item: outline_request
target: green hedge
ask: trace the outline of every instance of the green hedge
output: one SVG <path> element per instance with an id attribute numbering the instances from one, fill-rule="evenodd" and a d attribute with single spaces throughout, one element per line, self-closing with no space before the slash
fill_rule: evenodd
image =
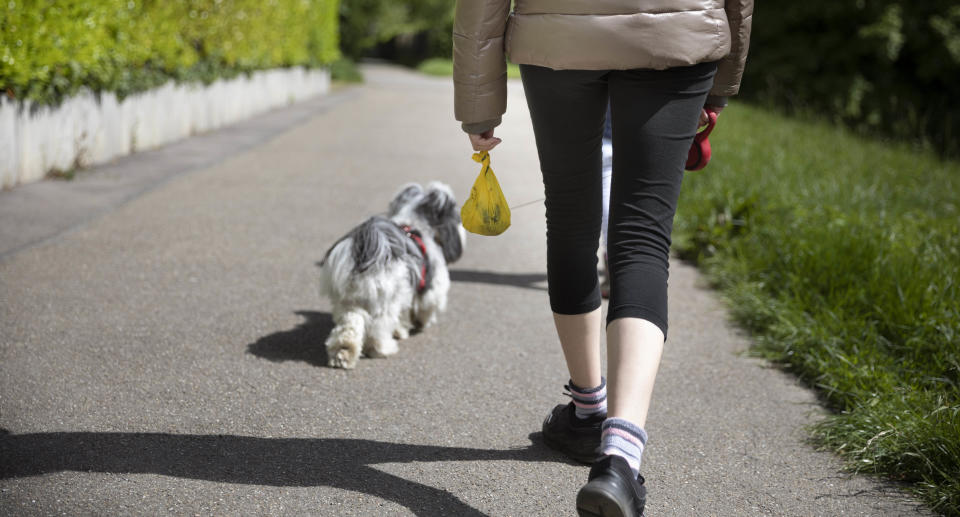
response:
<path id="1" fill-rule="evenodd" d="M 302 65 L 313 66 L 328 64 L 338 57 L 338 0 L 5 0 L 0 3 L 0 88 L 10 97 L 45 104 L 54 103 L 84 87 L 97 91 L 111 91 L 123 96 L 161 84 L 171 79 L 182 81 L 208 81 L 261 69 Z"/>
<path id="2" fill-rule="evenodd" d="M 813 428 L 819 442 L 847 459 L 851 467 L 910 483 L 933 508 L 946 515 L 960 516 L 960 233 L 960 163 L 939 160 L 930 153 L 915 153 L 906 148 L 853 137 L 848 132 L 821 124 L 804 123 L 737 103 L 724 112 L 711 138 L 714 159 L 706 170 L 686 175 L 675 227 L 675 249 L 684 257 L 700 264 L 733 302 L 729 305 L 736 319 L 755 334 L 756 351 L 788 367 L 817 390 L 834 413 Z"/>
<path id="3" fill-rule="evenodd" d="M 960 25 L 960 4 L 955 0 L 817 0 L 811 1 L 765 0 L 757 3 L 754 17 L 751 47 L 741 93 L 743 97 L 766 101 L 792 111 L 812 111 L 865 132 L 923 141 L 943 153 L 960 156 Z"/>

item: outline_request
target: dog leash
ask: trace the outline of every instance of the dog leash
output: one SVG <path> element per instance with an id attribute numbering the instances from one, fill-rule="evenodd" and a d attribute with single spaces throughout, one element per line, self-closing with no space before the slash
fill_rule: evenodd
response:
<path id="1" fill-rule="evenodd" d="M 718 117 L 718 113 L 711 109 L 707 109 L 708 123 L 705 130 L 698 132 L 688 153 L 688 159 L 685 165 L 685 170 L 699 170 L 705 168 L 711 157 L 711 148 L 708 137 L 716 125 Z M 510 207 L 510 210 L 527 206 L 544 201 L 544 197 Z"/>
<path id="2" fill-rule="evenodd" d="M 530 201 L 516 205 L 510 207 L 510 210 L 515 210 L 513 209 L 524 207 L 535 204 L 546 200 L 543 196 L 541 198 Z"/>

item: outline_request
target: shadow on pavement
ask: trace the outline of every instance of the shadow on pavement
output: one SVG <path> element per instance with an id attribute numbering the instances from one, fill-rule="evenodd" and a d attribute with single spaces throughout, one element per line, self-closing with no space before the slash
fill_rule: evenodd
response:
<path id="1" fill-rule="evenodd" d="M 547 281 L 547 275 L 544 273 L 505 273 L 484 271 L 468 270 L 450 270 L 450 279 L 455 282 L 480 283 L 511 286 L 531 289 L 543 291 L 548 291 L 544 285 L 536 285 Z"/>
<path id="2" fill-rule="evenodd" d="M 261 338 L 247 347 L 247 352 L 260 357 L 274 362 L 291 361 L 303 361 L 314 366 L 327 366 L 327 356 L 324 343 L 334 326 L 332 315 L 325 312 L 303 311 L 295 312 L 306 320 L 293 330 L 277 332 Z"/>
<path id="3" fill-rule="evenodd" d="M 334 326 L 332 315 L 326 312 L 306 311 L 295 312 L 306 320 L 292 330 L 277 332 L 261 338 L 247 347 L 247 352 L 259 357 L 275 362 L 290 361 L 302 361 L 313 366 L 327 366 L 327 356 L 324 343 Z M 506 273 L 471 270 L 450 270 L 450 277 L 452 282 L 479 283 L 510 286 L 537 290 L 546 292 L 547 288 L 542 284 L 547 281 L 546 273 Z"/>
<path id="4" fill-rule="evenodd" d="M 536 441 L 527 448 L 496 450 L 390 443 L 359 439 L 269 438 L 223 435 L 183 435 L 160 433 L 119 433 L 63 432 L 14 435 L 3 431 L 0 436 L 0 480 L 65 471 L 129 474 L 153 474 L 217 482 L 256 485 L 300 487 L 323 486 L 358 492 L 392 501 L 407 508 L 417 515 L 480 516 L 484 514 L 462 501 L 452 493 L 380 471 L 370 465 L 393 463 L 475 461 L 558 461 L 557 455 Z"/>

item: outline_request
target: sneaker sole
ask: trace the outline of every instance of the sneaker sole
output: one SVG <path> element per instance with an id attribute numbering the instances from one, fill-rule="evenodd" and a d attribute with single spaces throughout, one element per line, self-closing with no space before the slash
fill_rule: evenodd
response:
<path id="1" fill-rule="evenodd" d="M 579 517 L 633 517 L 634 513 L 632 505 L 624 506 L 622 502 L 617 500 L 611 493 L 594 486 L 586 485 L 578 492 L 576 500 L 577 509 Z"/>

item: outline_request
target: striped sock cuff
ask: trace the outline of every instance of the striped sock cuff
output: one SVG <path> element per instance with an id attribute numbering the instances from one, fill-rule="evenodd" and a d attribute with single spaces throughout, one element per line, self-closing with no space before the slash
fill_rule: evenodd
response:
<path id="1" fill-rule="evenodd" d="M 624 419 L 618 418 L 607 418 L 601 426 L 601 454 L 622 456 L 628 463 L 636 476 L 638 475 L 644 448 L 647 441 L 647 434 L 642 428 Z"/>
<path id="2" fill-rule="evenodd" d="M 597 415 L 605 415 L 607 410 L 606 393 L 606 382 L 604 377 L 601 377 L 601 384 L 593 388 L 581 388 L 577 386 L 571 381 L 565 386 L 568 390 L 574 404 L 576 416 L 582 419 Z"/>

